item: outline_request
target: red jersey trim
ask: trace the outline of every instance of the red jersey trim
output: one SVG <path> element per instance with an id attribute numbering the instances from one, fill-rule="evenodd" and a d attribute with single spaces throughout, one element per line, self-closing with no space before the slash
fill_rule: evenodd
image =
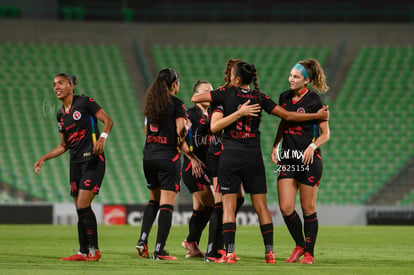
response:
<path id="1" fill-rule="evenodd" d="M 272 112 L 277 108 L 278 104 L 277 103 L 275 107 L 274 107 L 270 113 L 274 113 Z M 282 106 L 282 108 L 283 108 L 283 107 Z"/>
<path id="2" fill-rule="evenodd" d="M 298 101 L 294 101 L 292 98 L 292 104 L 296 104 L 303 101 L 312 91 L 310 90 L 308 90 L 306 94 Z M 301 91 L 300 94 L 303 94 L 303 91 Z"/>
<path id="3" fill-rule="evenodd" d="M 95 118 L 97 114 L 102 110 L 104 109 L 102 108 L 100 109 L 95 113 Z"/>
<path id="4" fill-rule="evenodd" d="M 178 160 L 178 159 L 180 156 L 181 152 L 176 153 L 178 154 L 171 160 L 174 162 L 177 160 Z"/>

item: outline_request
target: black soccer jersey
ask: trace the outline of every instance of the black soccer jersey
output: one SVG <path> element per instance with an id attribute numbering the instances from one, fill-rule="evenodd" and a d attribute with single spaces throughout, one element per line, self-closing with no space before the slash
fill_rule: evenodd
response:
<path id="1" fill-rule="evenodd" d="M 211 137 L 210 144 L 208 151 L 209 154 L 213 154 L 218 155 L 219 153 L 222 149 L 222 131 L 218 131 L 220 132 L 212 133 Z M 210 108 L 210 115 L 211 117 L 214 112 L 219 112 L 223 113 L 223 107 L 220 105 L 212 105 Z"/>
<path id="2" fill-rule="evenodd" d="M 210 144 L 211 135 L 210 126 L 210 116 L 202 113 L 201 109 L 196 106 L 192 107 L 187 110 L 187 115 L 191 122 L 191 133 L 187 137 L 187 144 L 192 145 L 194 154 L 204 163 L 206 163 L 207 157 L 207 151 Z M 191 137 L 191 141 L 189 140 Z"/>
<path id="3" fill-rule="evenodd" d="M 72 162 L 81 162 L 89 160 L 93 155 L 93 138 L 99 137 L 100 133 L 99 132 L 96 114 L 102 109 L 91 97 L 75 95 L 70 109 L 66 112 L 63 106 L 62 106 L 57 113 L 57 118 L 59 131 L 64 134 L 67 138 Z"/>
<path id="4" fill-rule="evenodd" d="M 171 106 L 168 111 L 166 119 L 158 125 L 151 123 L 148 119 L 146 123 L 148 129 L 146 140 L 143 152 L 144 160 L 163 159 L 172 159 L 178 156 L 179 151 L 177 145 L 178 147 L 178 138 L 176 126 L 176 119 L 181 118 L 186 118 L 186 110 L 183 101 L 174 96 L 171 96 Z"/>
<path id="5" fill-rule="evenodd" d="M 247 149 L 260 149 L 260 129 L 259 131 L 261 112 L 258 117 L 250 116 L 246 116 L 241 118 L 237 121 L 225 128 L 223 135 L 223 144 L 224 148 L 232 148 L 236 149 L 240 148 Z M 210 92 L 213 104 L 218 104 L 223 106 L 223 115 L 226 116 L 231 114 L 238 110 L 240 106 L 250 99 L 252 105 L 256 103 L 255 96 L 251 90 L 246 90 L 234 87 L 230 87 L 228 88 L 220 88 Z M 276 107 L 276 103 L 266 95 L 262 93 L 262 98 L 260 104 L 262 109 L 269 113 Z M 243 144 L 243 147 L 238 146 Z"/>
<path id="6" fill-rule="evenodd" d="M 286 121 L 286 128 L 284 128 L 283 137 L 282 148 L 284 152 L 281 156 L 286 159 L 299 159 L 304 151 L 320 134 L 319 124 L 322 120 L 314 120 L 312 121 L 296 122 Z M 306 93 L 298 102 L 293 101 L 292 99 L 294 95 L 292 91 L 289 90 L 284 92 L 280 95 L 279 104 L 288 111 L 307 113 L 315 113 L 324 106 L 318 94 L 309 90 Z M 320 147 L 315 151 L 320 155 Z"/>

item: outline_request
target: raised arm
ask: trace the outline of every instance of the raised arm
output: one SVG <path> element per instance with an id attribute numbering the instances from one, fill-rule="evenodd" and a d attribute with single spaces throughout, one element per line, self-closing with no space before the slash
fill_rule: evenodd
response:
<path id="1" fill-rule="evenodd" d="M 211 121 L 210 127 L 212 132 L 215 133 L 220 131 L 224 129 L 239 119 L 244 116 L 258 116 L 259 112 L 260 112 L 261 108 L 259 104 L 255 104 L 249 105 L 250 101 L 251 100 L 247 100 L 243 105 L 241 105 L 239 109 L 231 114 L 223 118 L 223 114 L 219 112 L 214 112 L 212 116 Z"/>
<path id="2" fill-rule="evenodd" d="M 206 93 L 198 94 L 194 94 L 191 99 L 192 102 L 196 103 L 207 102 L 211 102 L 212 99 L 211 98 L 210 92 L 204 92 Z"/>
<path id="3" fill-rule="evenodd" d="M 43 156 L 37 161 L 35 162 L 34 167 L 34 171 L 38 174 L 40 174 L 40 168 L 43 166 L 44 162 L 48 160 L 56 157 L 59 156 L 64 153 L 68 150 L 68 145 L 67 140 L 65 135 L 61 133 L 61 143 L 51 151 Z"/>
<path id="4" fill-rule="evenodd" d="M 329 120 L 329 113 L 328 106 L 325 106 L 320 109 L 317 113 L 308 113 L 290 112 L 286 110 L 279 105 L 278 105 L 270 112 L 274 115 L 279 117 L 287 121 L 299 121 L 320 120 Z"/>

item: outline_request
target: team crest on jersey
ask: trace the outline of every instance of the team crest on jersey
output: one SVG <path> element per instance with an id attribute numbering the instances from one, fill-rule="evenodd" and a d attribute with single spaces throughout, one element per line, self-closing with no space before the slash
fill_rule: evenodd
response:
<path id="1" fill-rule="evenodd" d="M 304 108 L 302 107 L 301 107 L 297 109 L 297 112 L 302 113 L 306 113 Z"/>
<path id="2" fill-rule="evenodd" d="M 81 117 L 81 113 L 79 111 L 75 111 L 73 114 L 73 119 L 75 120 L 79 120 Z"/>

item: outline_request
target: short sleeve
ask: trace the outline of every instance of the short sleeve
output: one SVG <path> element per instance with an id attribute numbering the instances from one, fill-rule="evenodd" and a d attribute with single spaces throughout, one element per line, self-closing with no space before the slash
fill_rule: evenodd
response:
<path id="1" fill-rule="evenodd" d="M 264 94 L 263 94 L 261 107 L 268 113 L 270 114 L 272 111 L 276 106 L 277 105 L 268 95 Z"/>
<path id="2" fill-rule="evenodd" d="M 224 105 L 224 103 L 227 97 L 228 97 L 228 93 L 226 89 L 224 88 L 220 88 L 215 90 L 214 90 L 210 92 L 211 97 L 211 101 L 213 105 Z"/>
<path id="3" fill-rule="evenodd" d="M 177 98 L 178 97 L 173 97 L 174 102 L 172 103 L 174 104 L 175 116 L 176 120 L 178 118 L 187 118 L 186 110 L 184 102 Z"/>
<path id="4" fill-rule="evenodd" d="M 87 108 L 90 114 L 94 116 L 102 109 L 100 105 L 93 99 L 90 97 L 85 96 L 84 99 L 86 103 Z"/>

